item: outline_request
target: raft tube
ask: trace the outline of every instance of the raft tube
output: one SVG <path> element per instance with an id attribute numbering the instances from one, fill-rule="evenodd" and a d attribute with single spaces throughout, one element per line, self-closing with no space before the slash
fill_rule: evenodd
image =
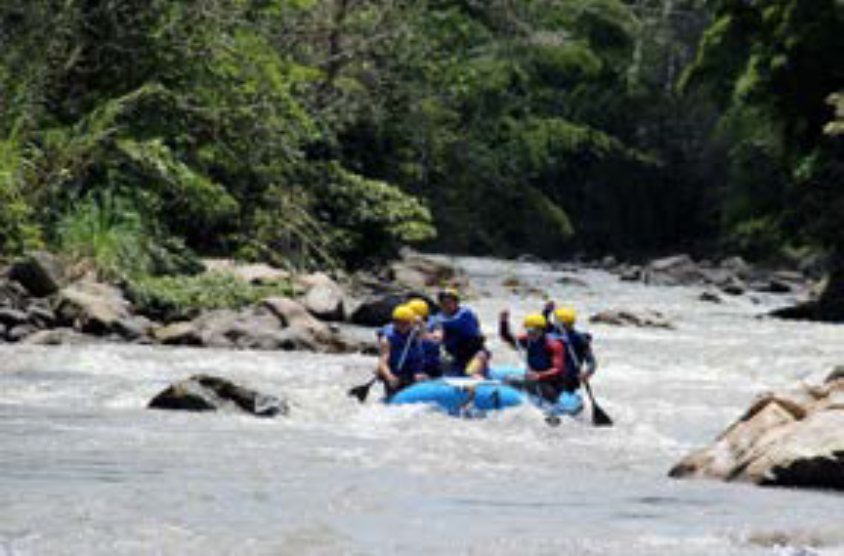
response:
<path id="1" fill-rule="evenodd" d="M 529 401 L 544 411 L 548 416 L 576 416 L 582 412 L 584 406 L 582 396 L 577 392 L 571 393 L 567 392 L 563 392 L 554 404 L 540 397 L 525 394 Z M 523 379 L 525 374 L 525 369 L 513 367 L 490 367 L 489 372 L 489 379 L 501 382 L 506 384 L 508 379 Z"/>
<path id="2" fill-rule="evenodd" d="M 496 367 L 490 369 L 489 378 L 485 380 L 476 380 L 468 378 L 446 378 L 417 383 L 403 390 L 386 402 L 390 404 L 429 404 L 451 415 L 460 416 L 481 416 L 489 411 L 503 410 L 529 403 L 539 408 L 549 416 L 575 416 L 583 410 L 583 402 L 579 393 L 563 393 L 557 401 L 553 404 L 541 398 L 530 395 L 505 383 L 508 378 L 524 377 L 524 369 Z"/>
<path id="3" fill-rule="evenodd" d="M 417 383 L 401 391 L 386 402 L 394 405 L 411 404 L 429 404 L 451 415 L 457 416 L 482 414 L 489 411 L 500 410 L 521 405 L 527 402 L 527 396 L 518 390 L 499 381 L 479 380 L 464 378 L 445 378 Z"/>

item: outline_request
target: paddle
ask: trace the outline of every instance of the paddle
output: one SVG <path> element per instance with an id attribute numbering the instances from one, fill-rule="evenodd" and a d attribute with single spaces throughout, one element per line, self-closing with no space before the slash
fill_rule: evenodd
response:
<path id="1" fill-rule="evenodd" d="M 360 403 L 365 403 L 371 388 L 380 378 L 376 376 L 364 384 L 353 387 L 346 393 L 351 397 L 357 398 Z M 402 369 L 410 347 L 415 338 L 416 332 L 416 328 L 413 328 L 410 333 L 398 365 L 398 372 Z"/>
<path id="2" fill-rule="evenodd" d="M 370 390 L 373 385 L 378 381 L 378 377 L 376 376 L 364 384 L 356 386 L 352 388 L 348 391 L 348 396 L 357 398 L 360 403 L 364 403 L 368 396 Z"/>
<path id="3" fill-rule="evenodd" d="M 596 426 L 612 426 L 613 422 L 607 413 L 599 406 L 594 397 L 589 381 L 587 379 L 583 384 L 590 400 L 592 407 L 593 424 Z"/>
<path id="4" fill-rule="evenodd" d="M 607 413 L 599 406 L 594 397 L 590 384 L 588 380 L 582 380 L 582 382 L 592 405 L 592 418 L 594 426 L 612 426 L 613 422 Z M 567 349 L 572 360 L 579 369 L 580 363 L 569 342 L 563 342 Z"/>

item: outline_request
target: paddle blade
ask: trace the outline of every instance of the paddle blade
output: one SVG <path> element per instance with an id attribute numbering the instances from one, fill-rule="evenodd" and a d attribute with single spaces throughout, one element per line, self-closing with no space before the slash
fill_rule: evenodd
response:
<path id="1" fill-rule="evenodd" d="M 368 382 L 368 383 L 351 388 L 348 392 L 348 395 L 357 399 L 360 403 L 364 403 L 366 401 L 369 392 L 374 382 Z"/>
<path id="2" fill-rule="evenodd" d="M 593 413 L 592 411 L 593 424 L 596 426 L 612 426 L 613 422 L 609 415 L 599 406 L 593 404 Z"/>
<path id="3" fill-rule="evenodd" d="M 594 426 L 613 426 L 613 421 L 609 416 L 597 403 L 595 399 L 589 382 L 584 382 L 584 385 L 592 406 L 592 418 Z"/>

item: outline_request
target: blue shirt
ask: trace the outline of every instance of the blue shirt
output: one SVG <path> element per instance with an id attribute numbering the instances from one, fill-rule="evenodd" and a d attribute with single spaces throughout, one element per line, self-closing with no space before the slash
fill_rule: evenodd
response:
<path id="1" fill-rule="evenodd" d="M 461 347 L 465 346 L 468 341 L 472 345 L 476 345 L 478 339 L 482 337 L 479 321 L 477 317 L 473 311 L 467 307 L 460 307 L 456 314 L 447 317 L 443 312 L 436 316 L 435 325 L 443 330 L 443 345 L 446 350 L 454 356 L 461 352 Z"/>
<path id="2" fill-rule="evenodd" d="M 422 344 L 415 336 L 411 339 L 411 331 L 404 334 L 399 333 L 391 323 L 378 331 L 379 338 L 383 337 L 390 343 L 390 349 L 389 366 L 392 373 L 399 377 L 411 378 L 423 372 L 424 353 L 422 348 Z"/>

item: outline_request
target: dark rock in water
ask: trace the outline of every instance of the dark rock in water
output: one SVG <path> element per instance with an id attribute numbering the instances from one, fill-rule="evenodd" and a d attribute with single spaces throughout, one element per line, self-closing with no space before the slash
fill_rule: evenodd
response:
<path id="1" fill-rule="evenodd" d="M 19 283 L 32 295 L 38 297 L 45 297 L 57 293 L 65 282 L 65 274 L 63 266 L 55 256 L 48 252 L 37 251 L 28 254 L 25 259 L 12 265 L 9 275 L 11 279 Z"/>
<path id="2" fill-rule="evenodd" d="M 829 383 L 838 380 L 844 379 L 844 365 L 839 365 L 835 367 L 825 379 L 824 383 Z"/>
<path id="3" fill-rule="evenodd" d="M 148 408 L 157 409 L 191 411 L 196 412 L 226 410 L 235 410 L 260 417 L 272 417 L 289 414 L 289 406 L 286 401 L 237 385 L 226 379 L 205 375 L 196 375 L 186 380 L 173 384 L 153 398 L 148 404 Z"/>
<path id="4" fill-rule="evenodd" d="M 753 289 L 763 292 L 777 294 L 784 294 L 791 293 L 794 289 L 791 283 L 774 278 L 770 280 L 762 283 Z"/>
<path id="5" fill-rule="evenodd" d="M 619 280 L 627 282 L 634 282 L 642 280 L 644 275 L 642 268 L 638 266 L 630 266 L 632 267 L 627 267 L 622 270 L 619 276 Z"/>
<path id="6" fill-rule="evenodd" d="M 724 302 L 716 293 L 707 291 L 700 294 L 701 295 L 697 298 L 701 301 L 710 303 L 714 303 L 719 304 Z"/>
<path id="7" fill-rule="evenodd" d="M 562 276 L 556 280 L 556 283 L 562 285 L 572 287 L 584 288 L 588 288 L 588 284 L 582 279 L 570 276 Z"/>
<path id="8" fill-rule="evenodd" d="M 755 401 L 742 417 L 727 428 L 712 445 L 688 455 L 671 470 L 669 476 L 677 478 L 715 478 L 727 481 L 740 481 L 769 486 L 785 486 L 844 490 L 844 389 L 844 370 L 840 369 L 837 377 L 821 386 L 803 386 L 791 392 L 766 394 Z"/>
<path id="9" fill-rule="evenodd" d="M 11 281 L 0 281 L 0 306 L 22 310 L 24 309 L 29 299 L 29 295 L 25 288 L 17 282 Z"/>
<path id="10" fill-rule="evenodd" d="M 591 323 L 612 325 L 617 326 L 630 326 L 646 328 L 652 328 L 675 329 L 674 325 L 662 314 L 654 311 L 647 311 L 639 313 L 635 313 L 623 310 L 609 310 L 593 315 L 590 319 Z"/>
<path id="11" fill-rule="evenodd" d="M 728 295 L 737 296 L 743 295 L 746 291 L 746 287 L 738 279 L 734 279 L 727 282 L 721 285 L 721 291 Z"/>

